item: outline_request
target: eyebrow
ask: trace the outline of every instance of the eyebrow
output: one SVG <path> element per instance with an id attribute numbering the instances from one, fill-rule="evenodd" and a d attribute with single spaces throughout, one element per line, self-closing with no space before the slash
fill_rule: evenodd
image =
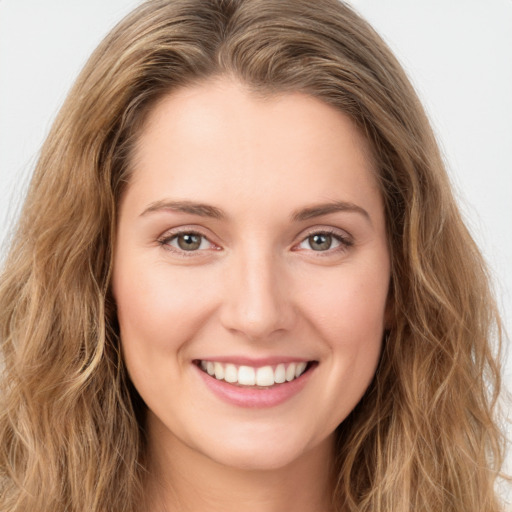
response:
<path id="1" fill-rule="evenodd" d="M 168 210 L 176 212 L 186 213 L 203 217 L 209 217 L 221 220 L 227 220 L 227 215 L 220 209 L 211 205 L 189 201 L 183 201 L 161 200 L 150 204 L 139 216 L 144 216 L 150 213 L 155 212 Z"/>
<path id="2" fill-rule="evenodd" d="M 293 221 L 298 222 L 333 213 L 342 212 L 348 212 L 361 214 L 364 217 L 371 223 L 371 218 L 367 211 L 354 203 L 342 201 L 335 201 L 333 202 L 323 203 L 300 209 L 294 212 L 291 217 Z"/>
<path id="3" fill-rule="evenodd" d="M 229 216 L 220 208 L 210 205 L 187 200 L 179 201 L 168 200 L 164 199 L 152 203 L 142 212 L 140 216 L 144 216 L 150 213 L 168 210 L 175 212 L 184 213 L 221 220 L 227 220 Z M 326 215 L 339 212 L 343 212 L 356 213 L 360 214 L 371 223 L 371 218 L 367 211 L 354 203 L 342 201 L 334 201 L 310 206 L 294 211 L 291 216 L 291 220 L 295 222 L 299 222 Z"/>

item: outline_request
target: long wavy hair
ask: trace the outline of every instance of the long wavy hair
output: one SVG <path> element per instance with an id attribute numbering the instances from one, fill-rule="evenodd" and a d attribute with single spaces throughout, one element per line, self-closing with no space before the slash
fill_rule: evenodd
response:
<path id="1" fill-rule="evenodd" d="M 378 170 L 377 177 L 384 202 L 392 264 L 391 289 L 392 325 L 386 337 L 377 374 L 362 400 L 337 431 L 337 484 L 333 499 L 337 510 L 351 512 L 495 512 L 501 509 L 493 487 L 502 463 L 504 444 L 495 416 L 500 383 L 499 353 L 501 329 L 484 262 L 459 214 L 430 124 L 402 68 L 375 31 L 348 6 L 336 0 L 148 0 L 127 17 L 103 41 L 90 58 L 62 108 L 43 147 L 6 261 L 0 286 L 0 336 L 3 365 L 0 393 L 0 509 L 4 512 L 134 511 L 140 507 L 145 475 L 144 405 L 129 382 L 121 357 L 114 301 L 110 292 L 113 247 L 116 234 L 116 206 L 130 175 L 131 154 L 151 108 L 173 90 L 219 75 L 231 75 L 261 94 L 301 91 L 318 98 L 350 116 L 371 143 Z"/>

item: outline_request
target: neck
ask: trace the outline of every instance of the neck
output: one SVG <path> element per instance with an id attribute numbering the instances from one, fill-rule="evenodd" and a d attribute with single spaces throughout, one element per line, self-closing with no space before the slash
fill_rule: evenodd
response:
<path id="1" fill-rule="evenodd" d="M 267 469 L 249 469 L 229 467 L 207 457 L 179 442 L 175 442 L 155 445 L 152 441 L 162 437 L 149 435 L 149 473 L 146 492 L 148 503 L 145 510 L 157 512 L 233 512 L 242 510 L 246 512 L 281 512 L 285 510 L 294 510 L 294 512 L 329 512 L 333 510 L 331 499 L 333 487 L 332 480 L 333 438 L 329 438 L 292 462 L 283 467 Z"/>

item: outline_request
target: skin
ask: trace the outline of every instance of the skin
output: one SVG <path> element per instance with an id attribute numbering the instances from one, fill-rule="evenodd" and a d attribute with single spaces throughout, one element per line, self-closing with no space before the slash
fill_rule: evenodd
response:
<path id="1" fill-rule="evenodd" d="M 152 510 L 196 510 L 295 511 L 328 511 L 334 431 L 354 408 L 372 380 L 378 361 L 385 327 L 390 266 L 383 207 L 367 142 L 348 117 L 317 99 L 301 93 L 288 93 L 264 99 L 251 93 L 234 80 L 224 77 L 173 92 L 159 103 L 150 114 L 135 151 L 131 181 L 121 200 L 113 275 L 113 291 L 117 303 L 123 353 L 131 380 L 147 405 L 150 471 L 148 494 Z M 221 400 L 206 386 L 194 360 L 228 357 L 258 357 L 297 358 L 316 362 L 301 390 L 281 404 L 270 407 L 241 407 Z M 165 207 L 169 201 L 195 201 L 222 209 L 226 218 L 215 218 Z M 348 209 L 292 220 L 293 213 L 313 205 L 337 202 L 349 204 Z M 182 250 L 175 231 L 201 233 L 199 248 L 189 251 Z M 333 230 L 320 246 L 311 235 Z"/>

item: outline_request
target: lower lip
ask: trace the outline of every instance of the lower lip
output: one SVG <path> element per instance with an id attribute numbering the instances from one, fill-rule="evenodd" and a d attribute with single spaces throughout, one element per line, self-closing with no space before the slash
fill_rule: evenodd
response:
<path id="1" fill-rule="evenodd" d="M 232 384 L 216 379 L 194 365 L 195 368 L 205 384 L 215 395 L 225 402 L 239 407 L 254 408 L 268 408 L 276 406 L 290 399 L 301 391 L 304 387 L 316 367 L 312 367 L 299 377 L 292 381 L 274 385 L 274 386 L 267 388 L 245 387 Z"/>

